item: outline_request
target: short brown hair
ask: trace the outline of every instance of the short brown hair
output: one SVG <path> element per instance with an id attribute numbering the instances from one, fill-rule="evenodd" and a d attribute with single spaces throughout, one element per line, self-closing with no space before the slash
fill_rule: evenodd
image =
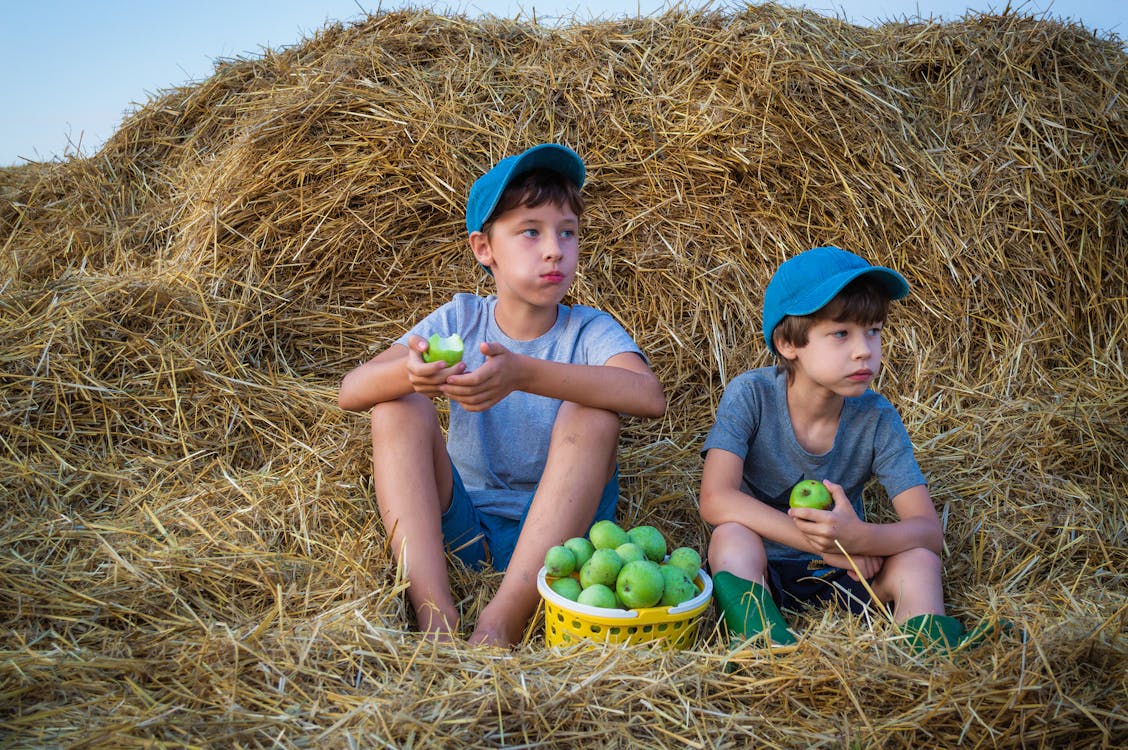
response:
<path id="1" fill-rule="evenodd" d="M 803 316 L 785 316 L 773 331 L 772 339 L 777 351 L 781 342 L 797 347 L 804 347 L 808 342 L 809 329 L 817 322 L 829 320 L 867 325 L 885 322 L 891 299 L 884 286 L 876 280 L 862 275 L 846 286 L 824 306 L 813 313 Z M 790 381 L 794 376 L 795 362 L 779 355 L 777 366 L 787 373 Z"/>
<path id="2" fill-rule="evenodd" d="M 517 177 L 505 188 L 494 209 L 483 225 L 481 231 L 489 236 L 495 220 L 506 212 L 520 206 L 534 208 L 547 203 L 570 208 L 578 218 L 582 216 L 585 206 L 580 188 L 572 181 L 558 172 L 547 169 L 534 169 Z"/>

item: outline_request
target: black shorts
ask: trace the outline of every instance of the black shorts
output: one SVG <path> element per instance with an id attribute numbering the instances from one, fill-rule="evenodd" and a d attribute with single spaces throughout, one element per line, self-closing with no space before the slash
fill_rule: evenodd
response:
<path id="1" fill-rule="evenodd" d="M 863 583 L 850 578 L 847 570 L 831 567 L 813 567 L 805 561 L 771 561 L 768 566 L 768 582 L 770 591 L 778 606 L 795 610 L 800 610 L 807 606 L 833 604 L 844 608 L 855 614 L 862 614 L 873 600 Z"/>

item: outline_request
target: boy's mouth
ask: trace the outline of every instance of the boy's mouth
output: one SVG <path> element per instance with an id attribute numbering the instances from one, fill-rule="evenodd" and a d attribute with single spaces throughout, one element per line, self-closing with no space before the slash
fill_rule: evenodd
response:
<path id="1" fill-rule="evenodd" d="M 564 274 L 558 271 L 551 271 L 541 275 L 541 278 L 551 283 L 560 283 L 564 278 Z"/>
<path id="2" fill-rule="evenodd" d="M 864 382 L 873 379 L 873 371 L 866 369 L 855 371 L 855 372 L 848 376 L 848 379 L 855 382 Z"/>

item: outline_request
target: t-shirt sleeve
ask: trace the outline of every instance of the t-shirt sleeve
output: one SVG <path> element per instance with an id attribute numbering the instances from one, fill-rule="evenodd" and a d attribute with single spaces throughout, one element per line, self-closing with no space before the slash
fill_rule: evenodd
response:
<path id="1" fill-rule="evenodd" d="M 433 311 L 401 336 L 395 343 L 407 346 L 410 335 L 416 335 L 427 338 L 436 333 L 444 337 L 461 331 L 458 318 L 458 306 L 454 299 Z"/>
<path id="2" fill-rule="evenodd" d="M 611 358 L 619 354 L 629 352 L 637 354 L 646 360 L 645 356 L 633 339 L 622 326 L 608 313 L 589 308 L 583 311 L 584 316 L 581 352 L 584 364 L 603 365 Z"/>
<path id="3" fill-rule="evenodd" d="M 751 442 L 757 432 L 759 424 L 760 406 L 756 391 L 750 387 L 750 380 L 745 376 L 738 376 L 726 387 L 718 406 L 715 424 L 708 434 L 701 451 L 703 457 L 711 448 L 720 448 L 745 459 Z"/>
<path id="4" fill-rule="evenodd" d="M 903 422 L 895 408 L 887 403 L 881 412 L 876 431 L 874 445 L 873 471 L 891 499 L 909 488 L 927 483 L 916 459 L 913 446 Z"/>

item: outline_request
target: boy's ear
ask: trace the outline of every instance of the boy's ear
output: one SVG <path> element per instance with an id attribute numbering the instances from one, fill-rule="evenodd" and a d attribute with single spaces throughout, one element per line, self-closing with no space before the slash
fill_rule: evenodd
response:
<path id="1" fill-rule="evenodd" d="M 484 232 L 478 231 L 470 234 L 469 239 L 471 249 L 479 263 L 488 268 L 492 267 L 492 250 L 491 250 L 488 236 Z"/>
<path id="2" fill-rule="evenodd" d="M 797 348 L 793 343 L 783 340 L 779 336 L 773 340 L 776 349 L 780 356 L 787 360 L 795 360 L 797 357 Z"/>

